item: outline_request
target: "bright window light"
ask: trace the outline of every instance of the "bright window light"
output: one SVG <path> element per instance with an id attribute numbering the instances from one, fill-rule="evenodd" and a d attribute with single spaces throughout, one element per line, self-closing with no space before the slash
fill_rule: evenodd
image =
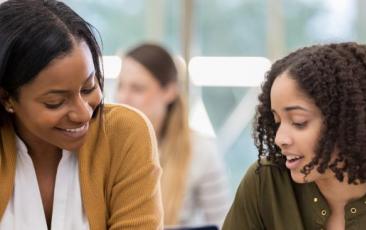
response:
<path id="1" fill-rule="evenodd" d="M 263 57 L 195 57 L 190 60 L 188 68 L 190 79 L 194 85 L 199 86 L 242 87 L 258 87 L 263 82 L 265 74 L 269 69 L 272 63 L 267 59 Z"/>
<path id="2" fill-rule="evenodd" d="M 190 128 L 196 131 L 204 134 L 211 137 L 216 137 L 216 135 L 209 118 L 203 102 L 201 98 L 199 98 L 194 104 L 191 109 L 190 111 L 189 122 Z"/>
<path id="3" fill-rule="evenodd" d="M 103 56 L 102 61 L 103 59 L 104 75 L 105 79 L 117 79 L 121 69 L 121 63 L 122 65 L 121 58 L 117 56 Z"/>
<path id="4" fill-rule="evenodd" d="M 122 67 L 122 61 L 120 57 L 118 56 L 103 56 L 102 60 L 103 60 L 104 73 L 104 77 L 107 79 L 117 79 Z M 184 77 L 184 74 L 186 66 L 184 59 L 180 56 L 176 56 L 175 55 L 174 60 L 176 64 L 179 69 L 179 71 L 183 71 L 182 73 Z"/>

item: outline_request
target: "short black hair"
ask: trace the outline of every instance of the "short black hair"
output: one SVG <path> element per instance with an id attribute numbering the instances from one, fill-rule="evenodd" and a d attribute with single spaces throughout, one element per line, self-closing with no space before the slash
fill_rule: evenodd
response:
<path id="1" fill-rule="evenodd" d="M 258 149 L 259 160 L 264 157 L 282 166 L 284 165 L 284 158 L 274 141 L 277 129 L 271 109 L 270 93 L 274 80 L 285 71 L 297 82 L 299 86 L 315 103 L 320 110 L 324 118 L 321 136 L 315 150 L 315 158 L 301 170 L 305 176 L 314 169 L 323 174 L 328 167 L 332 170 L 339 181 L 343 181 L 345 173 L 348 177 L 348 183 L 366 183 L 366 45 L 349 42 L 313 46 L 300 49 L 275 62 L 266 76 L 259 99 L 253 133 L 256 145 Z M 335 162 L 331 162 L 331 155 L 337 147 L 339 154 Z"/>
<path id="2" fill-rule="evenodd" d="M 75 41 L 80 42 L 86 42 L 91 52 L 95 69 L 96 76 L 101 89 L 103 89 L 103 78 L 102 69 L 100 61 L 101 57 L 101 51 L 96 38 L 93 33 L 96 32 L 95 28 L 83 19 L 80 16 L 64 3 L 54 0 L 8 0 L 0 5 L 0 88 L 15 99 L 18 99 L 19 88 L 26 84 L 31 82 L 39 72 L 43 69 L 53 60 L 60 57 L 65 56 L 73 50 Z M 0 108 L 0 125 L 5 122 L 7 115 L 2 105 Z"/>

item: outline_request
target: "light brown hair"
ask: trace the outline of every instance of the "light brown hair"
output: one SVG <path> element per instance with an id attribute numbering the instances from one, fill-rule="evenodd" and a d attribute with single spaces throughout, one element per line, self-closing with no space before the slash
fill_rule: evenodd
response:
<path id="1" fill-rule="evenodd" d="M 186 187 L 187 174 L 191 159 L 191 153 L 190 132 L 188 122 L 188 113 L 186 103 L 185 94 L 181 91 L 172 103 L 168 105 L 167 112 L 162 128 L 158 142 L 159 143 L 160 161 L 163 169 L 162 182 L 162 191 L 164 211 L 164 225 L 174 225 L 178 223 L 181 208 Z M 143 65 L 159 83 L 161 87 L 165 87 L 171 83 L 178 83 L 178 73 L 177 68 L 171 56 L 165 49 L 160 46 L 152 44 L 143 44 L 129 51 L 125 56 L 133 59 Z"/>

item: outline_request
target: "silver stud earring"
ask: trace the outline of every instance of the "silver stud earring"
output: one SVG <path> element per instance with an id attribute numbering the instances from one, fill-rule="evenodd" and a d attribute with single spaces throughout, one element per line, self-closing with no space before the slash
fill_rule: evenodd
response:
<path id="1" fill-rule="evenodd" d="M 9 107 L 8 108 L 7 106 L 6 111 L 10 113 L 14 113 L 14 112 L 13 108 Z"/>

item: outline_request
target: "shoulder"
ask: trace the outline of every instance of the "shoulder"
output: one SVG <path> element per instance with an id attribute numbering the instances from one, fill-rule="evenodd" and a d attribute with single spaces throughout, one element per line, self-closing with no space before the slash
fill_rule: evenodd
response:
<path id="1" fill-rule="evenodd" d="M 259 193 L 266 193 L 270 191 L 277 190 L 281 191 L 287 189 L 292 190 L 292 184 L 290 176 L 288 170 L 285 168 L 277 165 L 269 161 L 262 159 L 260 163 L 257 161 L 250 166 L 240 184 L 238 191 L 246 190 L 250 190 L 250 189 L 255 187 Z"/>
<path id="2" fill-rule="evenodd" d="M 146 151 L 151 152 L 156 152 L 155 150 L 157 147 L 155 133 L 151 124 L 147 117 L 141 112 L 129 106 L 125 105 L 109 104 L 105 104 L 103 110 L 103 120 L 105 132 L 106 136 L 111 147 L 113 152 L 121 152 L 125 152 L 130 149 L 130 150 L 134 149 L 135 154 L 138 149 L 145 149 L 142 151 L 138 151 L 142 154 L 146 154 Z M 155 153 L 152 156 L 156 158 Z M 155 161 L 156 159 L 152 160 Z"/>
<path id="3" fill-rule="evenodd" d="M 106 129 L 122 128 L 124 130 L 139 129 L 137 128 L 145 129 L 149 129 L 150 123 L 144 114 L 136 109 L 126 105 L 110 104 L 105 104 L 103 108 L 103 115 Z"/>
<path id="4" fill-rule="evenodd" d="M 260 160 L 260 167 L 257 161 L 248 169 L 237 191 L 234 202 L 227 216 L 223 229 L 252 229 L 303 229 L 302 224 L 301 213 L 298 206 L 298 202 L 295 194 L 293 184 L 288 171 L 284 167 L 280 167 L 268 161 Z"/>
<path id="5" fill-rule="evenodd" d="M 271 218 L 271 212 L 268 210 L 275 210 L 279 211 L 280 207 L 287 207 L 296 213 L 297 209 L 297 201 L 294 189 L 294 183 L 292 180 L 288 169 L 283 166 L 279 166 L 267 160 L 260 160 L 260 166 L 257 161 L 249 168 L 239 187 L 238 192 L 239 196 L 245 196 L 244 200 L 253 199 L 255 197 L 258 201 L 262 211 L 263 218 Z"/>
<path id="6" fill-rule="evenodd" d="M 249 177 L 250 176 L 256 175 L 258 176 L 262 179 L 270 179 L 266 177 L 271 177 L 271 179 L 276 180 L 277 179 L 283 177 L 290 179 L 288 170 L 284 166 L 280 166 L 271 161 L 268 160 L 264 158 L 263 158 L 258 161 L 254 162 L 249 168 L 247 173 Z"/>
<path id="7" fill-rule="evenodd" d="M 143 135 L 139 137 L 143 139 L 146 135 L 150 138 L 155 139 L 155 133 L 152 126 L 150 121 L 148 119 L 143 113 L 136 109 L 126 105 L 110 104 L 105 104 L 103 110 L 103 117 L 106 135 L 110 138 L 114 138 L 118 137 L 120 141 L 129 136 L 134 135 L 134 136 Z"/>

